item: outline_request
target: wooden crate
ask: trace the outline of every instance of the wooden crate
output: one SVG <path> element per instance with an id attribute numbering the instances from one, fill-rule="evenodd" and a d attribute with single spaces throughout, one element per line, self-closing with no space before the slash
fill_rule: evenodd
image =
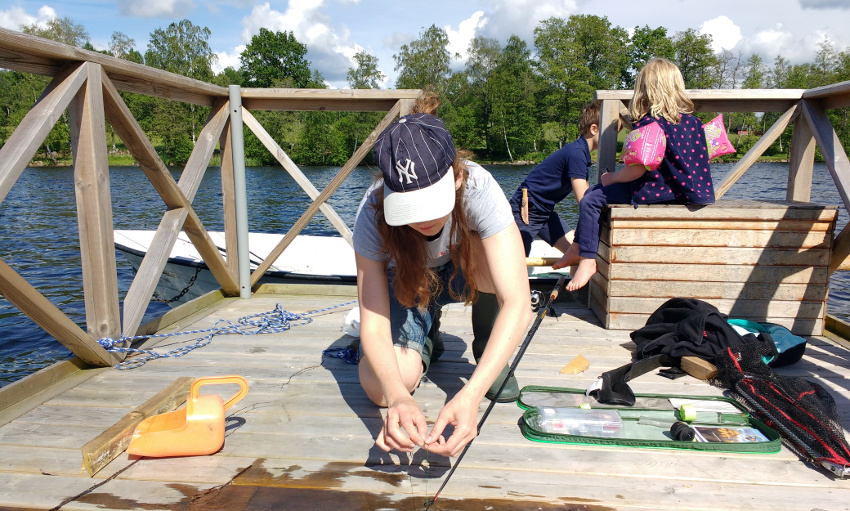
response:
<path id="1" fill-rule="evenodd" d="M 644 326 L 650 314 L 671 297 L 698 298 L 714 305 L 730 317 L 784 325 L 797 335 L 821 335 L 824 327 L 829 278 L 828 271 L 837 211 L 837 207 L 798 202 L 722 200 L 707 206 L 659 205 L 647 206 L 611 205 L 603 214 L 603 223 L 597 259 L 598 271 L 589 284 L 588 305 L 606 328 L 634 330 Z"/>

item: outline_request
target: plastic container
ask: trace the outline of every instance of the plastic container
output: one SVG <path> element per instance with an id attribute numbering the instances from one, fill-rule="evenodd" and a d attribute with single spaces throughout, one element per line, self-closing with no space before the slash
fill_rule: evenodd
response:
<path id="1" fill-rule="evenodd" d="M 591 409 L 560 407 L 537 407 L 537 429 L 543 432 L 548 433 L 609 438 L 621 438 L 623 434 L 623 422 L 616 410 L 606 409 Z"/>

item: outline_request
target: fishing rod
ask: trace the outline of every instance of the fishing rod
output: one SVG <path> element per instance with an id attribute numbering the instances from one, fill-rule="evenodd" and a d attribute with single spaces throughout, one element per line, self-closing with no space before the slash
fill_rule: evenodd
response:
<path id="1" fill-rule="evenodd" d="M 477 426 L 477 431 L 476 436 L 466 445 L 439 488 L 432 499 L 425 502 L 425 510 L 427 511 L 435 502 L 455 471 L 480 431 L 483 425 L 505 387 L 508 381 L 513 374 L 529 344 L 550 307 L 557 297 L 566 277 L 565 275 L 561 275 L 549 296 L 545 306 L 539 308 L 534 322 L 529 330 L 527 335 L 520 347 L 509 369 L 508 375 L 503 381 L 498 391 L 485 411 Z"/>

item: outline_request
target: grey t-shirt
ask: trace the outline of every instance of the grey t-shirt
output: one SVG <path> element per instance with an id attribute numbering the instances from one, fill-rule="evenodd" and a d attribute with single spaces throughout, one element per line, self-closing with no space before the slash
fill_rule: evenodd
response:
<path id="1" fill-rule="evenodd" d="M 471 231 L 477 232 L 483 239 L 502 231 L 514 222 L 512 211 L 502 189 L 489 172 L 476 163 L 467 161 L 468 176 L 464 197 L 465 212 L 468 225 Z M 367 191 L 358 211 L 353 236 L 354 249 L 358 254 L 376 261 L 386 261 L 388 256 L 381 252 L 381 241 L 376 226 L 374 211 L 377 201 L 376 190 L 383 188 L 383 180 L 378 180 Z M 428 242 L 429 267 L 438 267 L 448 262 L 451 257 L 449 253 L 449 238 L 452 220 L 451 216 L 437 239 Z M 390 267 L 395 266 L 394 262 L 390 260 Z"/>

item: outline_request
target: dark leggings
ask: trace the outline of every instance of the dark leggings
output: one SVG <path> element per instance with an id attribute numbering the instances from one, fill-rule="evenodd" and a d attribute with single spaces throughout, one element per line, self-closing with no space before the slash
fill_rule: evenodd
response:
<path id="1" fill-rule="evenodd" d="M 575 232 L 575 239 L 578 243 L 581 257 L 586 258 L 595 258 L 597 253 L 601 228 L 601 211 L 607 204 L 628 204 L 631 200 L 632 188 L 630 183 L 617 183 L 604 187 L 600 184 L 593 186 L 583 197 L 579 206 L 579 217 Z"/>

